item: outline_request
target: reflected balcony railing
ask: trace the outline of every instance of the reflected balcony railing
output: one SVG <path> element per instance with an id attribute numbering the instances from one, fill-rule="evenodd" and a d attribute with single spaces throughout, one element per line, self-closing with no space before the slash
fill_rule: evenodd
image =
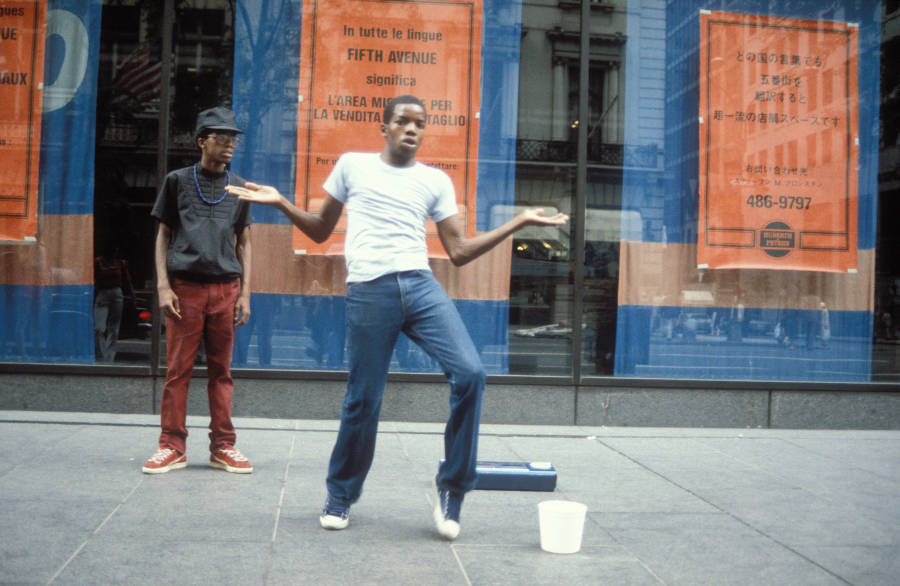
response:
<path id="1" fill-rule="evenodd" d="M 588 142 L 588 163 L 619 167 L 625 166 L 652 169 L 658 168 L 658 150 L 656 144 L 644 145 L 627 145 L 611 143 Z M 516 157 L 519 162 L 575 163 L 577 159 L 577 147 L 576 142 L 556 140 L 517 139 L 516 144 Z"/>

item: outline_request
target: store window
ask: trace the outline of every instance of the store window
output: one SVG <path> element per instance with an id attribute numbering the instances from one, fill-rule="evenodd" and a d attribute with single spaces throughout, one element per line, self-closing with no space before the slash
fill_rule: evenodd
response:
<path id="1" fill-rule="evenodd" d="M 661 145 L 662 167 L 648 170 L 625 164 L 622 209 L 641 214 L 641 230 L 622 241 L 615 375 L 662 378 L 851 381 L 873 379 L 872 304 L 877 286 L 874 220 L 879 196 L 876 182 L 879 57 L 879 2 L 784 2 L 777 7 L 759 2 L 704 3 L 686 0 L 643 4 L 629 31 L 628 43 L 642 44 L 626 86 L 639 90 L 626 115 L 626 142 L 637 147 Z"/>
<path id="2" fill-rule="evenodd" d="M 900 370 L 900 278 L 892 220 L 900 167 L 897 56 L 899 11 L 896 1 L 792 1 L 606 0 L 598 2 L 481 0 L 477 16 L 454 3 L 413 2 L 415 27 L 385 7 L 377 24 L 345 0 L 316 15 L 318 41 L 337 48 L 354 34 L 366 49 L 389 48 L 389 36 L 412 42 L 409 60 L 453 56 L 453 74 L 415 87 L 425 68 L 385 72 L 379 66 L 361 78 L 348 63 L 369 53 L 304 53 L 313 43 L 303 11 L 326 4 L 292 0 L 264 3 L 237 0 L 104 1 L 50 0 L 32 12 L 4 11 L 2 26 L 22 32 L 3 52 L 15 56 L 18 80 L 43 78 L 45 85 L 5 83 L 0 206 L 0 362 L 164 365 L 164 335 L 154 344 L 153 202 L 164 172 L 196 161 L 192 124 L 199 109 L 231 105 L 247 132 L 232 164 L 234 173 L 314 200 L 333 147 L 304 135 L 304 96 L 315 96 L 309 81 L 338 83 L 325 110 L 364 149 L 378 148 L 378 123 L 371 118 L 385 98 L 402 92 L 423 94 L 441 122 L 429 127 L 431 144 L 465 143 L 472 156 L 433 150 L 429 162 L 467 170 L 457 191 L 471 197 L 460 205 L 473 230 L 491 229 L 527 205 L 569 213 L 580 221 L 558 228 L 528 228 L 474 266 L 458 270 L 435 253 L 432 266 L 462 312 L 489 372 L 583 378 L 596 376 L 769 381 L 896 381 Z M 235 367 L 342 371 L 346 366 L 343 326 L 344 267 L 339 237 L 313 250 L 276 210 L 258 206 L 253 210 L 254 270 L 251 322 L 236 333 Z M 401 337 L 391 369 L 434 373 L 438 368 L 416 345 Z M 312 62 L 329 76 L 303 77 Z M 474 95 L 462 87 L 477 76 Z"/>

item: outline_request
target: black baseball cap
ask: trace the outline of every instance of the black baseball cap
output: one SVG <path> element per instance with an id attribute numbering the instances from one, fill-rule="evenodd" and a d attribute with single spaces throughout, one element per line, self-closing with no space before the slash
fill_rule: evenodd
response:
<path id="1" fill-rule="evenodd" d="M 234 113 L 229 109 L 222 107 L 215 107 L 200 112 L 197 117 L 195 131 L 195 136 L 199 136 L 204 130 L 217 130 L 228 131 L 236 133 L 241 133 L 245 132 L 237 128 Z"/>

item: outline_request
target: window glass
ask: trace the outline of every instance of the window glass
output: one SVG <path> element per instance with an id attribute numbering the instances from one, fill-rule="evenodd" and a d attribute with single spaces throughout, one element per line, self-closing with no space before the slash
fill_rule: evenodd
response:
<path id="1" fill-rule="evenodd" d="M 522 7 L 521 63 L 518 80 L 519 92 L 516 143 L 516 208 L 540 207 L 549 215 L 559 212 L 571 213 L 575 194 L 578 115 L 577 111 L 580 14 L 578 5 L 549 2 L 526 2 Z M 572 376 L 573 302 L 575 291 L 572 282 L 570 260 L 572 231 L 570 224 L 559 227 L 528 227 L 514 234 L 509 299 L 509 373 Z"/>
<path id="2" fill-rule="evenodd" d="M 891 65 L 900 55 L 897 1 L 788 1 L 614 0 L 589 3 L 590 22 L 582 31 L 580 2 L 481 0 L 481 16 L 470 24 L 485 41 L 478 49 L 479 104 L 467 122 L 458 123 L 462 106 L 439 99 L 466 76 L 444 75 L 448 87 L 411 86 L 411 75 L 358 77 L 349 67 L 323 68 L 348 88 L 366 78 L 364 91 L 331 92 L 328 105 L 364 151 L 379 149 L 379 103 L 397 93 L 422 94 L 436 118 L 427 135 L 433 145 L 474 130 L 479 154 L 452 159 L 435 150 L 428 163 L 469 168 L 477 186 L 473 205 L 460 208 L 478 232 L 496 227 L 527 206 L 569 213 L 585 227 L 526 228 L 487 256 L 459 270 L 435 253 L 431 267 L 462 313 L 489 373 L 551 375 L 807 381 L 896 381 L 900 370 L 900 272 L 891 220 L 900 183 L 900 74 Z M 0 301 L 0 361 L 146 365 L 151 361 L 156 224 L 149 215 L 163 172 L 197 162 L 192 126 L 198 111 L 216 105 L 232 106 L 245 133 L 231 171 L 295 195 L 302 164 L 331 164 L 327 144 L 304 152 L 301 62 L 305 3 L 300 0 L 267 3 L 221 0 L 175 0 L 173 22 L 162 22 L 165 3 L 123 0 L 79 4 L 51 1 L 14 17 L 18 39 L 0 39 L 21 84 L 3 83 L 5 109 L 0 122 Z M 238 368 L 346 369 L 344 322 L 345 268 L 339 237 L 310 254 L 279 211 L 259 205 L 253 209 L 253 275 L 250 323 L 236 331 L 234 366 Z M 415 10 L 415 26 L 396 25 L 387 4 L 378 24 L 320 17 L 319 40 L 334 47 L 356 34 L 374 48 L 388 48 L 380 29 L 413 38 L 426 49 L 455 24 L 432 2 Z M 440 369 L 419 347 L 401 335 L 391 366 L 394 371 L 436 372 Z M 172 54 L 163 56 L 163 30 L 172 32 Z M 579 167 L 579 133 L 586 135 L 585 167 Z M 588 36 L 587 69 L 582 71 L 582 35 Z M 578 109 L 581 89 L 588 94 L 587 110 Z M 169 80 L 167 109 L 161 102 L 166 75 Z M 156 358 L 165 365 L 164 334 Z M 466 51 L 468 37 L 447 50 Z"/>
<path id="3" fill-rule="evenodd" d="M 100 39 L 95 153 L 97 170 L 93 196 L 94 210 L 94 249 L 95 307 L 94 316 L 95 358 L 97 363 L 150 363 L 154 273 L 152 261 L 153 225 L 148 213 L 156 192 L 158 154 L 162 66 L 161 9 L 150 10 L 146 3 L 105 2 L 103 6 Z"/>
<path id="4" fill-rule="evenodd" d="M 571 174 L 539 176 L 542 181 L 566 181 L 566 191 L 522 199 L 518 196 L 517 155 L 519 87 L 522 19 L 520 4 L 488 0 L 479 15 L 472 14 L 470 4 L 425 3 L 411 11 L 406 4 L 385 3 L 377 26 L 360 16 L 360 4 L 332 5 L 332 12 L 304 13 L 301 3 L 283 3 L 278 11 L 248 4 L 239 13 L 235 53 L 235 111 L 248 130 L 243 150 L 235 156 L 233 169 L 246 178 L 274 185 L 285 195 L 293 194 L 298 205 L 315 207 L 322 198 L 321 177 L 344 150 L 381 151 L 380 119 L 385 99 L 405 93 L 419 94 L 431 116 L 419 161 L 444 168 L 453 179 L 464 168 L 467 182 L 455 183 L 456 195 L 476 196 L 460 206 L 468 228 L 484 231 L 508 221 L 521 205 L 538 203 L 558 208 L 571 191 Z M 238 333 L 235 364 L 251 367 L 318 369 L 344 369 L 344 269 L 342 228 L 321 246 L 303 240 L 276 210 L 254 207 L 254 263 L 262 268 L 253 272 L 253 304 L 264 300 L 278 311 L 270 327 L 258 327 L 259 312 L 253 311 L 250 324 Z M 431 268 L 456 304 L 489 372 L 508 373 L 517 359 L 510 356 L 510 297 L 522 292 L 511 292 L 510 264 L 513 246 L 500 246 L 464 268 L 452 267 L 432 233 Z M 439 367 L 417 346 L 401 335 L 390 368 L 395 371 L 436 372 Z M 398 49 L 439 64 L 444 56 L 453 56 L 451 74 L 428 80 L 428 66 L 408 67 L 395 74 L 388 62 Z M 469 77 L 481 88 L 470 112 L 463 97 L 446 100 Z M 467 136 L 477 137 L 477 158 L 474 148 L 448 156 L 441 153 L 444 142 L 458 142 Z M 568 232 L 551 233 L 554 259 L 567 248 Z M 567 281 L 565 257 L 552 263 L 560 281 Z M 330 128 L 329 140 L 318 142 L 310 137 L 317 128 Z M 359 44 L 348 45 L 347 39 L 360 38 L 376 53 L 358 52 Z M 569 372 L 567 340 L 563 337 L 562 372 Z M 322 95 L 315 89 L 337 79 L 340 85 Z M 304 53 L 297 33 L 309 26 Z M 473 36 L 492 40 L 482 49 L 472 43 Z M 347 139 L 348 146 L 331 153 L 332 144 Z M 456 17 L 458 13 L 471 29 L 460 29 Z M 469 58 L 479 60 L 479 70 L 471 69 Z M 314 83 L 298 76 L 303 69 Z M 259 87 L 272 87 L 274 91 L 260 92 Z M 341 76 L 330 75 L 340 65 Z M 398 48 L 393 40 L 408 41 Z M 478 188 L 469 193 L 474 178 Z M 339 64 L 327 67 L 333 57 Z"/>
<path id="5" fill-rule="evenodd" d="M 875 279 L 875 233 L 877 141 L 871 130 L 878 117 L 879 35 L 878 2 L 785 2 L 778 5 L 749 1 L 728 3 L 728 11 L 708 11 L 708 2 L 681 0 L 673 2 L 643 2 L 629 19 L 627 88 L 630 98 L 626 106 L 623 214 L 636 214 L 634 229 L 624 220 L 619 269 L 620 286 L 614 374 L 621 376 L 777 380 L 868 381 L 873 375 L 871 332 Z M 661 167 L 648 169 L 629 163 L 630 149 L 656 149 L 664 156 Z"/>
<path id="6" fill-rule="evenodd" d="M 900 35 L 895 32 L 900 24 L 900 2 L 889 1 L 884 3 L 884 36 L 881 48 L 880 111 L 880 123 L 877 233 L 874 313 L 873 380 L 891 382 L 900 381 L 900 272 L 900 258 L 896 253 L 900 248 L 900 235 L 893 227 L 893 220 L 900 212 L 897 206 L 900 193 L 900 69 L 888 65 L 900 58 Z"/>

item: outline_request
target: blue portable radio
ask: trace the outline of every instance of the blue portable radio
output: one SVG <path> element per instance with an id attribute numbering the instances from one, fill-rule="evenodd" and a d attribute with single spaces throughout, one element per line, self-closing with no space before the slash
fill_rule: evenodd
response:
<path id="1" fill-rule="evenodd" d="M 491 461 L 478 461 L 476 465 L 477 481 L 474 489 L 479 490 L 541 491 L 551 492 L 555 490 L 557 478 L 557 472 L 550 462 L 513 462 Z"/>

